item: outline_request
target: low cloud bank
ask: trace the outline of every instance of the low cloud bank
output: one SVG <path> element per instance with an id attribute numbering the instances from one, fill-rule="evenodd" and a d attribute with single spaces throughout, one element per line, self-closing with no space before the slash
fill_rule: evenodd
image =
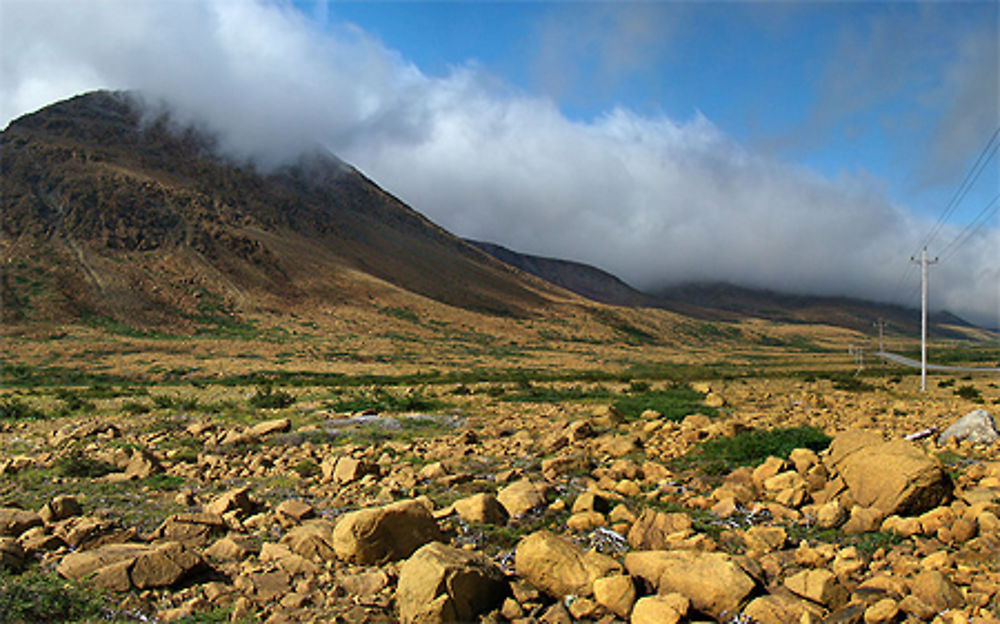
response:
<path id="1" fill-rule="evenodd" d="M 349 24 L 323 33 L 292 8 L 268 3 L 35 3 L 10 1 L 3 6 L 2 122 L 61 98 L 94 88 L 138 88 L 152 102 L 164 102 L 181 121 L 202 123 L 217 132 L 227 156 L 253 159 L 264 167 L 281 164 L 318 145 L 331 150 L 438 223 L 461 236 L 497 242 L 517 250 L 593 263 L 644 289 L 689 280 L 717 280 L 808 294 L 843 294 L 913 305 L 917 275 L 908 258 L 930 225 L 890 202 L 878 180 L 846 176 L 832 179 L 742 148 L 701 115 L 685 120 L 642 116 L 621 107 L 586 123 L 567 119 L 549 99 L 533 97 L 497 82 L 474 65 L 453 68 L 446 76 L 430 76 Z M 999 326 L 1000 232 L 991 224 L 932 269 L 932 308 L 946 308 L 982 325 Z M 959 232 L 946 228 L 937 240 L 944 246 Z"/>

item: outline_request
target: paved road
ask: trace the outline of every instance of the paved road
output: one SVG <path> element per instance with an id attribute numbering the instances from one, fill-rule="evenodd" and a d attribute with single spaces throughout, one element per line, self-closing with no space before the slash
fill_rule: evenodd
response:
<path id="1" fill-rule="evenodd" d="M 927 370 L 939 371 L 1000 373 L 1000 367 L 967 367 L 938 365 L 928 363 Z M 873 354 L 884 359 L 906 366 L 920 368 L 922 362 L 889 352 L 876 352 Z"/>

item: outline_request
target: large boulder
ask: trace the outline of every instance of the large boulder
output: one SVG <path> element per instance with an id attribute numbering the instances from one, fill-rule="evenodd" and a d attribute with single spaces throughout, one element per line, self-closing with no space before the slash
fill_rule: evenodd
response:
<path id="1" fill-rule="evenodd" d="M 340 518 L 333 531 L 333 545 L 338 558 L 363 565 L 368 565 L 406 558 L 421 546 L 432 541 L 440 541 L 443 535 L 427 507 L 415 500 L 405 500 L 381 507 L 368 508 L 348 513 Z"/>
<path id="2" fill-rule="evenodd" d="M 837 444 L 844 434 L 836 438 L 831 446 L 831 458 L 834 462 L 834 467 L 844 480 L 854 501 L 863 507 L 875 507 L 886 517 L 892 515 L 915 515 L 938 506 L 950 497 L 953 486 L 940 461 L 926 453 L 912 442 L 901 440 L 886 442 L 875 442 L 870 439 L 857 445 L 859 436 L 854 435 L 850 437 L 851 446 Z"/>
<path id="3" fill-rule="evenodd" d="M 199 556 L 178 542 L 168 542 L 156 545 L 130 543 L 105 545 L 95 549 L 71 554 L 65 557 L 56 569 L 61 575 L 71 580 L 80 581 L 87 579 L 98 588 L 114 591 L 126 591 L 132 588 L 142 589 L 172 586 L 203 563 Z"/>
<path id="4" fill-rule="evenodd" d="M 737 614 L 741 604 L 755 588 L 756 582 L 728 555 L 723 553 L 677 550 L 673 551 L 644 551 L 627 553 L 624 564 L 631 575 L 643 579 L 662 594 L 675 592 L 686 596 L 694 609 L 718 619 L 722 618 L 722 613 Z"/>
<path id="5" fill-rule="evenodd" d="M 586 596 L 591 595 L 594 581 L 599 578 L 621 572 L 621 566 L 614 559 L 593 551 L 586 551 L 571 541 L 544 530 L 529 534 L 518 543 L 515 554 L 515 567 L 517 574 L 537 588 L 557 598 L 562 598 L 568 595 Z"/>
<path id="6" fill-rule="evenodd" d="M 975 409 L 968 413 L 943 431 L 938 438 L 938 443 L 943 444 L 952 437 L 958 441 L 969 441 L 973 443 L 991 444 L 1000 439 L 1000 433 L 992 416 L 983 409 Z"/>
<path id="7" fill-rule="evenodd" d="M 499 568 L 483 555 L 458 549 L 432 541 L 418 549 L 400 568 L 396 596 L 402 622 L 409 624 L 440 624 L 446 622 L 470 622 L 475 620 L 479 614 L 497 607 L 504 600 L 508 587 Z"/>

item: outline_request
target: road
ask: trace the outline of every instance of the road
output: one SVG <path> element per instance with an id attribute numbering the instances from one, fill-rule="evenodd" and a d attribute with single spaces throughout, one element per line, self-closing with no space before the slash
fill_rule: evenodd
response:
<path id="1" fill-rule="evenodd" d="M 1000 367 L 969 367 L 938 365 L 927 363 L 927 370 L 933 371 L 972 372 L 1000 373 Z M 906 366 L 920 368 L 921 364 L 919 361 L 893 353 L 880 351 L 874 353 L 874 355 L 893 362 Z"/>

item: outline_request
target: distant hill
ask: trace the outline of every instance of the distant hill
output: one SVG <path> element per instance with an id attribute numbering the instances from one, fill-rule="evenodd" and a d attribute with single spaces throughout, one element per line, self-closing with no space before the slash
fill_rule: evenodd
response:
<path id="1" fill-rule="evenodd" d="M 757 318 L 786 323 L 826 324 L 871 333 L 873 322 L 882 318 L 888 325 L 888 332 L 914 334 L 920 332 L 920 312 L 916 309 L 846 297 L 828 297 L 794 294 L 742 287 L 726 283 L 686 283 L 649 292 L 643 292 L 633 288 L 612 274 L 587 264 L 520 253 L 495 244 L 476 241 L 467 241 L 506 263 L 595 301 L 615 305 L 665 308 L 694 318 L 718 321 L 736 321 L 746 318 Z M 966 337 L 954 327 L 972 327 L 965 320 L 946 312 L 929 315 L 930 332 L 937 337 Z"/>
<path id="2" fill-rule="evenodd" d="M 383 283 L 453 306 L 495 314 L 521 316 L 530 314 L 556 291 L 547 283 L 517 271 L 441 229 L 335 157 L 318 152 L 280 170 L 263 174 L 249 164 L 233 164 L 214 155 L 212 136 L 191 128 L 180 128 L 166 115 L 151 119 L 132 93 L 93 92 L 57 103 L 13 121 L 0 135 L 2 215 L 0 219 L 0 253 L 4 320 L 35 319 L 64 320 L 96 315 L 139 325 L 184 324 L 196 317 L 240 310 L 294 311 L 297 306 L 365 300 Z"/>
<path id="3" fill-rule="evenodd" d="M 655 299 L 633 288 L 615 276 L 598 268 L 583 263 L 519 253 L 497 244 L 466 239 L 466 242 L 510 265 L 566 289 L 598 302 L 624 306 L 655 306 Z"/>

